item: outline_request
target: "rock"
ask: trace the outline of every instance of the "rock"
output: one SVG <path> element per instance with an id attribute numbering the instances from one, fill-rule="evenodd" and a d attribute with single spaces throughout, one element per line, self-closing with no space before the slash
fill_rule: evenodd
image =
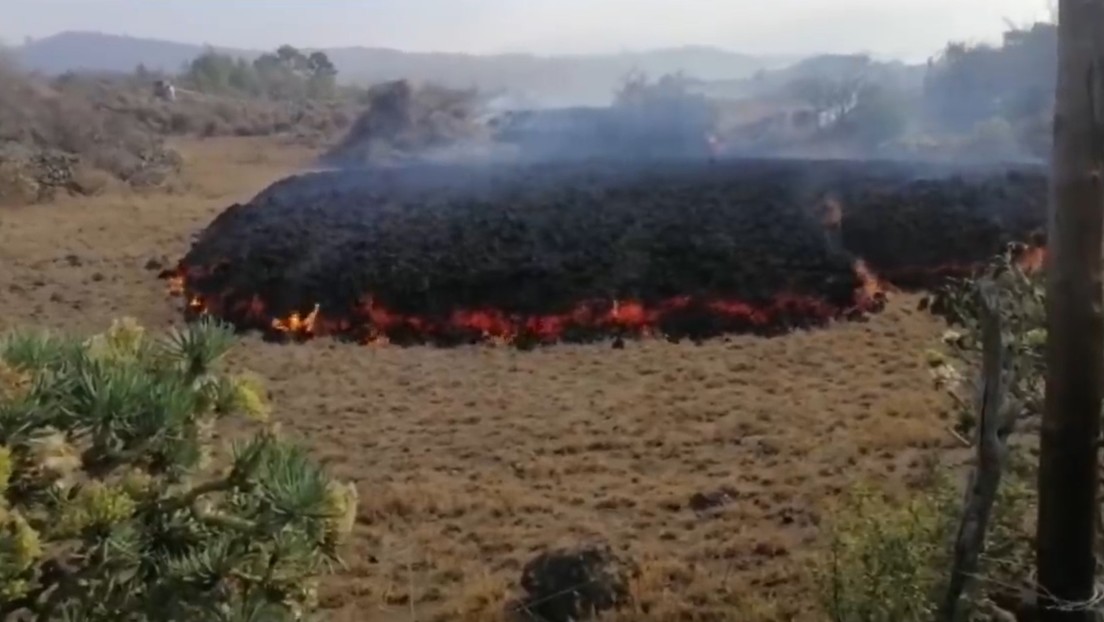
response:
<path id="1" fill-rule="evenodd" d="M 520 606 L 531 619 L 543 622 L 576 622 L 593 618 L 597 614 L 615 609 L 630 603 L 629 580 L 636 572 L 635 565 L 618 558 L 607 544 L 544 552 L 524 566 L 520 583 L 526 594 Z"/>
<path id="2" fill-rule="evenodd" d="M 164 269 L 165 263 L 164 258 L 150 258 L 144 265 L 144 269 L 148 271 L 160 271 Z"/>
<path id="3" fill-rule="evenodd" d="M 726 490 L 719 490 L 706 493 L 698 492 L 691 496 L 688 505 L 693 511 L 700 513 L 720 508 L 731 502 L 734 498 Z"/>
<path id="4" fill-rule="evenodd" d="M 776 543 L 763 541 L 765 542 L 759 542 L 754 546 L 753 551 L 755 555 L 760 557 L 775 558 L 787 555 L 789 550 L 783 545 Z"/>

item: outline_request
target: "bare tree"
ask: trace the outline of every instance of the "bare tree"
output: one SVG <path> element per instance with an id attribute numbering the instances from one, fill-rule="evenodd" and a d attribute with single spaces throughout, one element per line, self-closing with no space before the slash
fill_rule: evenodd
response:
<path id="1" fill-rule="evenodd" d="M 1104 91 L 1104 0 L 1061 0 L 1059 6 L 1059 65 L 1054 124 L 1047 285 L 1047 360 L 1046 393 L 1041 442 L 1037 544 L 1037 560 L 1042 622 L 1086 622 L 1095 618 L 1091 609 L 1076 604 L 1089 602 L 1094 593 L 1095 566 L 1094 547 L 1097 477 L 1097 439 L 1099 435 L 1104 367 L 1104 298 L 1101 285 L 1102 241 L 1104 234 Z"/>

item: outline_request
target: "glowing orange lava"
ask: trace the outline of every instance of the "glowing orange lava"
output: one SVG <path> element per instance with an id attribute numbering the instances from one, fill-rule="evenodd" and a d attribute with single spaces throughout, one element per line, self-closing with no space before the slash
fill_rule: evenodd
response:
<path id="1" fill-rule="evenodd" d="M 793 326 L 822 324 L 840 316 L 881 310 L 888 287 L 862 261 L 856 261 L 854 268 L 860 282 L 850 307 L 842 308 L 812 296 L 778 293 L 768 303 L 755 305 L 738 300 L 708 299 L 679 296 L 651 304 L 630 300 L 580 302 L 567 312 L 541 315 L 518 315 L 491 308 L 455 310 L 445 317 L 433 318 L 400 313 L 388 308 L 370 296 L 364 296 L 353 309 L 328 311 L 316 303 L 308 313 L 295 312 L 283 317 L 275 317 L 267 312 L 265 302 L 257 295 L 239 299 L 227 293 L 221 296 L 203 297 L 188 288 L 188 275 L 201 276 L 203 270 L 179 271 L 167 276 L 170 294 L 185 297 L 187 312 L 193 316 L 209 314 L 227 319 L 241 326 L 266 329 L 271 333 L 298 340 L 321 336 L 346 336 L 365 344 L 379 345 L 393 342 L 396 335 L 427 337 L 458 335 L 474 336 L 485 342 L 503 344 L 521 342 L 551 343 L 562 339 L 573 330 L 600 331 L 604 333 L 649 336 L 661 333 L 664 323 L 678 317 L 704 317 L 731 330 L 765 331 L 777 325 Z"/>
<path id="2" fill-rule="evenodd" d="M 308 313 L 294 312 L 284 317 L 273 317 L 258 294 L 238 299 L 230 294 L 206 298 L 188 289 L 188 275 L 203 276 L 205 269 L 180 270 L 165 274 L 170 295 L 184 297 L 189 315 L 216 315 L 246 327 L 262 328 L 298 341 L 318 336 L 346 336 L 368 345 L 386 345 L 394 341 L 396 335 L 429 337 L 460 334 L 474 336 L 490 344 L 510 344 L 524 340 L 546 344 L 560 340 L 573 329 L 640 336 L 660 335 L 664 322 L 682 314 L 704 314 L 731 330 L 764 330 L 776 325 L 815 325 L 838 317 L 877 311 L 883 307 L 888 294 L 897 290 L 888 280 L 881 278 L 860 258 L 852 265 L 859 282 L 850 307 L 844 309 L 814 297 L 785 293 L 776 294 L 768 303 L 755 305 L 740 300 L 702 299 L 679 295 L 651 305 L 632 300 L 596 301 L 581 302 L 565 313 L 538 315 L 518 315 L 491 308 L 455 310 L 446 317 L 433 318 L 394 312 L 367 294 L 351 310 L 327 312 L 316 303 Z M 900 282 L 927 281 L 937 277 L 969 274 L 973 266 L 947 264 L 936 268 L 894 271 L 889 279 Z M 1043 270 L 1047 249 L 1035 244 L 1013 247 L 1014 262 L 1027 274 Z"/>
<path id="3" fill-rule="evenodd" d="M 1016 261 L 1017 266 L 1024 272 L 1030 274 L 1042 271 L 1045 265 L 1046 255 L 1046 248 L 1041 246 L 1028 246 L 1019 252 Z"/>

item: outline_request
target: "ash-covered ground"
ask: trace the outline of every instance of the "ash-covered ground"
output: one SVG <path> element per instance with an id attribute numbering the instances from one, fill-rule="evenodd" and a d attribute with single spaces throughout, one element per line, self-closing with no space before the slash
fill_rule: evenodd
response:
<path id="1" fill-rule="evenodd" d="M 194 310 L 215 313 L 244 327 L 277 328 L 302 335 L 339 334 L 361 340 L 456 343 L 493 336 L 523 343 L 590 339 L 614 333 L 658 332 L 674 337 L 703 337 L 726 332 L 774 333 L 879 309 L 879 274 L 913 287 L 928 285 L 928 276 L 968 269 L 1043 226 L 1047 183 L 1043 170 L 984 168 L 950 170 L 936 165 L 834 161 L 771 160 L 683 161 L 632 162 L 596 161 L 533 165 L 433 166 L 321 172 L 295 176 L 273 184 L 247 204 L 230 206 L 201 234 L 177 272 Z"/>

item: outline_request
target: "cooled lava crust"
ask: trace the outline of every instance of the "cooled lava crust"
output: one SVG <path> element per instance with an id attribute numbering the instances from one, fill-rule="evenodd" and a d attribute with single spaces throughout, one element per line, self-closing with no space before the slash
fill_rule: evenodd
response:
<path id="1" fill-rule="evenodd" d="M 698 339 L 729 332 L 777 333 L 879 310 L 884 301 L 876 275 L 898 276 L 902 285 L 924 286 L 933 275 L 962 272 L 1043 224 L 1046 177 L 1037 170 L 948 172 L 931 167 L 884 163 L 738 160 L 717 162 L 583 163 L 504 167 L 446 166 L 309 173 L 277 182 L 246 204 L 231 205 L 203 231 L 171 277 L 191 314 L 215 314 L 241 327 L 301 338 L 325 334 L 357 340 L 450 345 L 495 338 L 522 345 L 643 334 Z M 830 236 L 817 207 L 830 199 L 842 206 L 842 238 Z"/>

